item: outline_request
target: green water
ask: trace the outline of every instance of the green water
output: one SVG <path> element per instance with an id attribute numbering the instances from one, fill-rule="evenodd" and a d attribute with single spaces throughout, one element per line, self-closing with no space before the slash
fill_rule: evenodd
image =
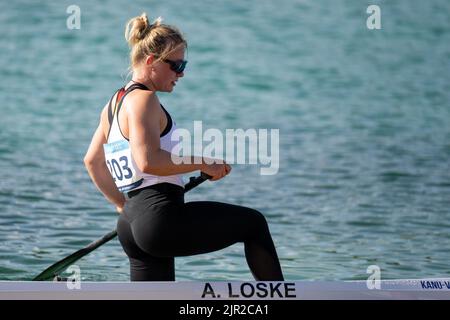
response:
<path id="1" fill-rule="evenodd" d="M 367 1 L 295 1 L 291 0 L 207 1 L 171 1 L 133 1 L 125 4 L 119 1 L 13 1 L 0 10 L 1 93 L 0 142 L 0 280 L 30 279 L 49 265 L 113 229 L 117 218 L 114 210 L 94 187 L 84 168 L 82 160 L 98 121 L 100 110 L 114 91 L 124 83 L 127 73 L 127 47 L 122 35 L 127 19 L 146 11 L 152 18 L 162 15 L 167 23 L 178 25 L 189 41 L 188 64 L 185 75 L 172 94 L 161 94 L 160 99 L 181 127 L 191 128 L 194 120 L 201 120 L 206 128 L 280 128 L 280 170 L 276 176 L 260 176 L 258 166 L 235 165 L 231 175 L 216 183 L 206 183 L 188 194 L 187 200 L 217 200 L 255 207 L 267 216 L 286 279 L 365 279 L 367 266 L 375 264 L 381 268 L 383 278 L 449 277 L 450 207 L 450 3 L 446 0 L 422 1 L 371 1 L 381 7 L 382 30 L 367 30 Z M 219 252 L 177 259 L 177 280 L 252 280 L 245 260 L 242 244 L 237 244 Z M 79 262 L 83 280 L 116 281 L 128 279 L 128 262 L 118 242 L 113 240 Z M 81 30 L 66 29 L 66 7 L 75 3 L 81 8 Z"/>

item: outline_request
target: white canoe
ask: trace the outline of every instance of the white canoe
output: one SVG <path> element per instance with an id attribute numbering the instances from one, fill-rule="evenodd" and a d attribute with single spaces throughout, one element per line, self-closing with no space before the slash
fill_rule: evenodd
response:
<path id="1" fill-rule="evenodd" d="M 376 286 L 370 290 L 366 281 L 316 281 L 250 282 L 227 281 L 215 282 L 109 282 L 62 282 L 0 281 L 0 300 L 24 299 L 29 300 L 95 300 L 99 299 L 142 300 L 266 300 L 389 300 L 431 299 L 450 300 L 450 278 L 383 280 L 377 283 L 372 283 L 370 287 Z"/>

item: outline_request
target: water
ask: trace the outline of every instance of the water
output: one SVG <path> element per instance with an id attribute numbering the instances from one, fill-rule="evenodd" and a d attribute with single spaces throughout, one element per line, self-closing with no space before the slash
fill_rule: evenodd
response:
<path id="1" fill-rule="evenodd" d="M 66 29 L 66 9 L 73 1 L 46 2 L 12 1 L 0 11 L 1 93 L 0 142 L 0 280 L 29 280 L 49 265 L 115 228 L 116 214 L 90 181 L 82 162 L 101 109 L 115 89 L 124 83 L 127 72 L 127 47 L 122 35 L 126 20 L 146 10 L 151 17 L 163 16 L 165 21 L 181 28 L 189 41 L 188 68 L 172 94 L 161 94 L 160 98 L 181 127 L 192 128 L 193 120 L 203 120 L 203 126 L 211 128 L 280 128 L 280 172 L 274 176 L 259 176 L 259 167 L 236 165 L 231 175 L 218 183 L 206 183 L 187 194 L 187 200 L 217 200 L 255 207 L 266 214 L 287 280 L 365 279 L 368 265 L 379 265 L 383 278 L 449 277 L 450 209 L 450 5 L 448 1 L 371 1 L 381 7 L 382 30 L 367 30 L 366 23 L 368 3 L 363 1 L 197 1 L 193 4 L 172 0 L 163 2 L 133 1 L 125 6 L 117 1 L 75 1 L 81 9 L 81 30 Z M 245 261 L 242 244 L 237 244 L 219 252 L 177 259 L 177 280 L 252 280 Z M 83 279 L 98 281 L 128 280 L 128 262 L 116 239 L 79 261 Z"/>

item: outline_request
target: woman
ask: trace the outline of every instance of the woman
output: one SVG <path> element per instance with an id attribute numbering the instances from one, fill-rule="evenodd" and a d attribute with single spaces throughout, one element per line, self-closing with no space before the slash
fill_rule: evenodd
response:
<path id="1" fill-rule="evenodd" d="M 227 247 L 237 242 L 244 242 L 246 258 L 254 279 L 268 281 L 284 280 L 274 245 L 264 216 L 256 210 L 231 204 L 203 201 L 185 203 L 181 174 L 199 170 L 212 177 L 211 181 L 219 180 L 230 173 L 231 167 L 225 163 L 212 163 L 211 159 L 192 157 L 189 164 L 172 161 L 171 149 L 177 143 L 171 140 L 171 135 L 176 127 L 169 114 L 159 102 L 156 92 L 171 92 L 179 79 L 183 77 L 186 64 L 184 57 L 187 44 L 180 32 L 174 27 L 161 23 L 160 17 L 150 25 L 145 13 L 130 20 L 126 26 L 125 37 L 131 48 L 132 80 L 123 88 L 117 91 L 102 111 L 100 121 L 84 160 L 87 169 L 94 183 L 107 199 L 114 204 L 120 214 L 117 224 L 117 231 L 121 245 L 129 258 L 131 281 L 175 281 L 174 257 L 207 253 Z"/>

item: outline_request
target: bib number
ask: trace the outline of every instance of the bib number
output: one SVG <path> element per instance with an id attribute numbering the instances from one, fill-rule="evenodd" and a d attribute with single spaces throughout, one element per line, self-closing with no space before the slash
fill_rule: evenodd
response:
<path id="1" fill-rule="evenodd" d="M 133 177 L 133 173 L 132 171 L 128 165 L 129 161 L 128 162 L 128 157 L 124 156 L 123 156 L 118 159 L 118 161 L 115 159 L 107 160 L 106 162 L 113 177 L 114 181 L 118 180 L 121 181 L 125 178 L 125 179 L 129 179 Z M 121 164 L 118 163 L 120 162 Z"/>
<path id="2" fill-rule="evenodd" d="M 105 159 L 107 165 L 116 185 L 121 192 L 127 192 L 137 187 L 143 182 L 142 178 L 138 176 L 134 167 L 130 149 L 128 141 L 123 140 L 104 145 Z"/>

